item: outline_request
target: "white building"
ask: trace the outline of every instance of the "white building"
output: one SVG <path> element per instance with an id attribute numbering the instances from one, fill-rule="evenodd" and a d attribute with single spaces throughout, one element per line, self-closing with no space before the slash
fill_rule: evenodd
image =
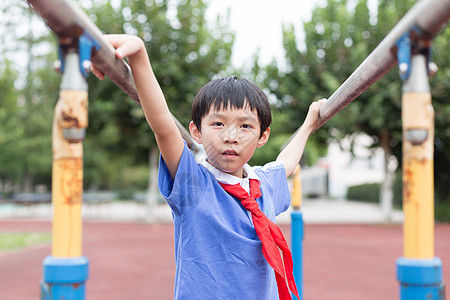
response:
<path id="1" fill-rule="evenodd" d="M 357 185 L 367 183 L 382 182 L 384 176 L 384 151 L 380 148 L 369 149 L 368 147 L 372 144 L 372 138 L 366 135 L 359 135 L 355 137 L 348 137 L 341 141 L 341 146 L 336 142 L 329 143 L 327 156 L 319 160 L 317 164 L 310 168 L 302 168 L 302 192 L 306 195 L 320 195 L 327 194 L 332 198 L 345 198 L 349 186 Z M 352 142 L 353 144 L 353 154 L 350 152 Z"/>

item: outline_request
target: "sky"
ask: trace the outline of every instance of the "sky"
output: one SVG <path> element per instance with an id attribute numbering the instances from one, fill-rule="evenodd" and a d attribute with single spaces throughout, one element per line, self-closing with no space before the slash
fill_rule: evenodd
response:
<path id="1" fill-rule="evenodd" d="M 234 66 L 240 67 L 250 60 L 259 47 L 260 51 L 260 63 L 267 64 L 274 58 L 279 62 L 283 60 L 284 54 L 282 44 L 282 24 L 294 24 L 297 37 L 300 43 L 304 36 L 301 24 L 306 21 L 310 21 L 312 9 L 322 2 L 319 0 L 279 0 L 274 1 L 264 0 L 211 0 L 206 15 L 207 20 L 213 21 L 218 14 L 225 15 L 228 8 L 230 8 L 230 28 L 236 33 L 236 37 L 233 52 L 232 61 Z"/>

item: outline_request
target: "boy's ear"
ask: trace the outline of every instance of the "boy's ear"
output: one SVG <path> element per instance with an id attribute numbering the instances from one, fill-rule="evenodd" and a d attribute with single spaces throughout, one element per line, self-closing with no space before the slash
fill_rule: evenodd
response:
<path id="1" fill-rule="evenodd" d="M 257 143 L 257 148 L 259 148 L 265 145 L 267 142 L 269 138 L 270 134 L 270 127 L 268 127 L 263 133 L 259 139 Z"/>
<path id="2" fill-rule="evenodd" d="M 196 125 L 195 125 L 193 121 L 191 121 L 189 125 L 189 130 L 192 137 L 198 144 L 202 144 L 202 136 L 200 131 Z"/>

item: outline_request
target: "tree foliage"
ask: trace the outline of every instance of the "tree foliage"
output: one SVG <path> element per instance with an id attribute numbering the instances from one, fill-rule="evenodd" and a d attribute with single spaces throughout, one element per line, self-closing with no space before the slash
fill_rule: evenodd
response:
<path id="1" fill-rule="evenodd" d="M 3 66 L 1 72 L 0 122 L 1 126 L 0 135 L 0 178 L 5 178 L 21 184 L 23 190 L 30 191 L 35 184 L 44 183 L 48 184 L 51 177 L 51 124 L 53 107 L 57 97 L 56 88 L 56 74 L 48 72 L 55 58 L 54 54 L 48 51 L 51 37 L 47 31 L 39 32 L 34 26 L 37 19 L 27 6 L 10 1 L 6 1 L 1 3 L 4 17 L 1 26 L 6 32 L 8 43 L 1 48 Z M 27 68 L 23 75 L 19 71 L 19 64 L 24 58 L 27 62 Z M 17 12 L 21 13 L 22 19 L 17 18 Z M 14 12 L 14 16 L 9 15 Z"/>
<path id="2" fill-rule="evenodd" d="M 441 202 L 445 201 L 450 202 L 450 175 L 448 171 L 450 168 L 450 108 L 449 100 L 450 90 L 450 67 L 450 59 L 448 55 L 448 42 L 450 39 L 450 30 L 447 29 L 434 40 L 433 47 L 433 59 L 440 69 L 435 76 L 431 78 L 430 83 L 432 95 L 432 101 L 435 113 L 435 134 L 434 153 L 435 183 L 436 199 Z"/>

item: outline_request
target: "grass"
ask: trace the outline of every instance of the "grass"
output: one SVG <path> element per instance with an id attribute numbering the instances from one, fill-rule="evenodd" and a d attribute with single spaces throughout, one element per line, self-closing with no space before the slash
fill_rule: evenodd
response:
<path id="1" fill-rule="evenodd" d="M 51 233 L 39 233 L 33 232 L 31 233 L 0 233 L 0 252 L 13 251 L 18 250 L 29 247 L 34 245 L 43 244 L 47 244 L 51 242 Z"/>

